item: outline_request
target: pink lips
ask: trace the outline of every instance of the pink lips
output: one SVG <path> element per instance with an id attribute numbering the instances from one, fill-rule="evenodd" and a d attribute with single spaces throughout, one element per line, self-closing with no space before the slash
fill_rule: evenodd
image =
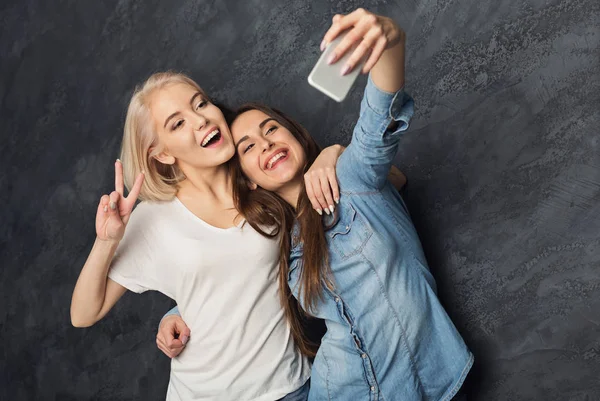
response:
<path id="1" fill-rule="evenodd" d="M 289 158 L 289 150 L 285 148 L 280 148 L 271 153 L 270 157 L 267 158 L 264 164 L 264 169 L 267 170 L 271 170 Z M 268 166 L 271 159 L 281 152 L 285 152 L 286 154 L 275 162 L 270 168 Z"/>
<path id="2" fill-rule="evenodd" d="M 220 136 L 219 140 L 209 145 L 203 146 L 201 147 L 207 148 L 211 148 L 215 147 L 219 145 L 223 142 L 223 136 L 220 129 L 216 126 L 211 126 L 210 128 L 206 130 L 206 134 L 205 134 L 200 142 L 200 144 L 204 143 L 204 142 L 209 135 L 216 130 L 218 130 L 218 134 L 216 135 L 220 135 Z"/>

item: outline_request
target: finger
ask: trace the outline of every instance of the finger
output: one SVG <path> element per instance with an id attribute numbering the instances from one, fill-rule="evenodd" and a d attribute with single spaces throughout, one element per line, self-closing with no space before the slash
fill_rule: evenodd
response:
<path id="1" fill-rule="evenodd" d="M 101 209 L 103 213 L 108 213 L 109 207 L 109 196 L 107 195 L 103 195 L 100 200 L 99 203 L 98 207 L 98 211 L 99 213 Z"/>
<path id="2" fill-rule="evenodd" d="M 166 343 L 165 343 L 163 338 L 159 335 L 157 335 L 156 340 L 157 346 L 162 347 L 166 349 L 167 348 Z"/>
<path id="3" fill-rule="evenodd" d="M 324 175 L 320 179 L 321 188 L 322 194 L 325 199 L 327 206 L 326 206 L 332 214 L 334 211 L 334 202 L 332 194 L 331 187 L 329 181 L 329 177 L 325 171 Z"/>
<path id="4" fill-rule="evenodd" d="M 319 178 L 319 181 L 315 181 L 315 183 L 313 186 L 314 194 L 320 207 L 322 207 L 324 212 L 329 215 L 330 214 L 330 210 L 328 206 L 328 204 L 325 198 L 323 193 L 321 184 Z"/>
<path id="5" fill-rule="evenodd" d="M 367 56 L 378 39 L 382 37 L 383 33 L 382 28 L 377 25 L 368 30 L 366 34 L 363 39 L 354 51 L 346 63 L 342 70 L 342 75 L 345 75 L 352 71 L 357 64 L 362 60 L 367 59 L 366 55 Z"/>
<path id="6" fill-rule="evenodd" d="M 115 163 L 115 191 L 117 191 L 122 197 L 124 194 L 123 173 L 123 167 L 121 162 L 118 158 Z"/>
<path id="7" fill-rule="evenodd" d="M 343 17 L 344 16 L 340 14 L 335 14 L 332 20 L 332 26 L 328 30 L 324 36 L 320 46 L 322 52 L 325 49 L 328 43 L 329 43 L 337 37 L 341 31 L 339 24 Z"/>
<path id="8" fill-rule="evenodd" d="M 180 318 L 178 318 L 175 323 L 176 323 L 176 329 L 179 335 L 178 337 L 181 342 L 184 347 L 188 341 L 191 334 L 191 331 L 184 321 Z"/>
<path id="9" fill-rule="evenodd" d="M 127 197 L 123 199 L 122 203 L 121 212 L 122 216 L 124 216 L 124 223 L 126 224 L 129 218 L 129 215 L 133 209 L 135 203 L 139 196 L 145 177 L 145 173 L 143 170 L 138 176 L 135 181 L 133 186 Z"/>
<path id="10" fill-rule="evenodd" d="M 109 195 L 109 202 L 108 207 L 109 205 L 109 211 L 111 214 L 116 213 L 118 213 L 118 209 L 119 205 L 120 195 L 118 192 L 114 191 Z"/>
<path id="11" fill-rule="evenodd" d="M 342 32 L 355 26 L 367 13 L 364 9 L 360 9 L 360 8 L 347 15 L 339 15 L 334 16 L 333 23 L 329 30 L 326 33 L 322 42 L 322 50 Z"/>
<path id="12" fill-rule="evenodd" d="M 307 193 L 307 195 L 314 209 L 321 215 L 322 215 L 322 208 L 318 202 L 318 201 L 314 193 L 314 192 L 311 179 L 307 173 L 305 176 L 305 186 Z"/>
<path id="13" fill-rule="evenodd" d="M 179 348 L 181 349 L 173 350 L 172 352 L 173 358 L 174 358 L 180 355 L 181 353 L 184 349 L 185 348 Z"/>
<path id="14" fill-rule="evenodd" d="M 126 199 L 127 199 L 128 203 L 130 203 L 134 204 L 137 199 L 139 196 L 145 176 L 145 172 L 143 170 L 137 177 L 132 188 L 131 189 Z"/>
<path id="15" fill-rule="evenodd" d="M 168 343 L 167 344 L 167 348 L 172 351 L 178 349 L 180 349 L 184 347 L 184 344 L 182 344 L 182 341 L 178 339 L 174 339 L 172 342 Z"/>
<path id="16" fill-rule="evenodd" d="M 330 186 L 332 191 L 332 195 L 335 202 L 337 204 L 339 203 L 340 195 L 339 185 L 335 171 L 335 170 L 332 169 L 328 171 L 328 177 Z"/>
<path id="17" fill-rule="evenodd" d="M 160 335 L 162 340 L 167 347 L 170 348 L 174 342 L 175 341 L 177 340 L 175 336 L 175 332 L 173 330 L 161 329 L 160 331 Z"/>
<path id="18" fill-rule="evenodd" d="M 170 350 L 163 345 L 157 341 L 157 345 L 158 347 L 167 357 L 172 358 L 173 358 L 172 353 Z"/>
<path id="19" fill-rule="evenodd" d="M 361 42 L 369 30 L 369 26 L 363 23 L 359 23 L 345 35 L 343 39 L 336 47 L 327 61 L 329 64 L 333 64 L 343 57 L 350 49 L 358 43 Z"/>
<path id="20" fill-rule="evenodd" d="M 359 9 L 347 15 L 339 15 L 334 16 L 332 25 L 326 33 L 323 40 L 321 44 L 321 49 L 324 50 L 327 45 L 331 42 L 341 33 L 348 29 L 352 28 L 359 22 L 361 17 L 366 13 L 363 9 Z"/>
<path id="21" fill-rule="evenodd" d="M 378 39 L 372 50 L 371 54 L 363 67 L 362 72 L 366 74 L 373 68 L 383 53 L 387 45 L 387 39 L 384 37 L 380 37 L 382 38 Z"/>

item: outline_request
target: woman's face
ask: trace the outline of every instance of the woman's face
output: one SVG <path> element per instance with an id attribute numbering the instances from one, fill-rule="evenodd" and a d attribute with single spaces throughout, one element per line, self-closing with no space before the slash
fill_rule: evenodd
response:
<path id="1" fill-rule="evenodd" d="M 152 115 L 155 131 L 158 135 L 159 144 L 163 146 L 163 151 L 156 158 L 164 164 L 176 164 L 181 168 L 188 166 L 192 168 L 207 168 L 219 166 L 230 160 L 235 151 L 229 128 L 220 109 L 209 102 L 192 86 L 182 83 L 174 83 L 156 91 L 150 96 L 149 108 Z"/>
<path id="2" fill-rule="evenodd" d="M 231 126 L 231 131 L 237 152 L 239 156 L 243 172 L 252 183 L 269 191 L 279 192 L 287 185 L 302 182 L 303 173 L 306 162 L 306 154 L 300 143 L 291 132 L 280 124 L 273 118 L 258 110 L 250 110 L 239 115 Z"/>

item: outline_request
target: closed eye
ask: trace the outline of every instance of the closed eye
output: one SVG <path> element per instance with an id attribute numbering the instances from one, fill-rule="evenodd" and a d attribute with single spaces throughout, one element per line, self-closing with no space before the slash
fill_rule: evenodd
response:
<path id="1" fill-rule="evenodd" d="M 196 110 L 197 110 L 204 107 L 205 105 L 206 107 L 207 102 L 205 100 L 201 100 L 196 106 Z"/>
<path id="2" fill-rule="evenodd" d="M 254 147 L 254 144 L 250 144 L 246 147 L 245 147 L 243 152 L 244 154 L 250 150 Z"/>

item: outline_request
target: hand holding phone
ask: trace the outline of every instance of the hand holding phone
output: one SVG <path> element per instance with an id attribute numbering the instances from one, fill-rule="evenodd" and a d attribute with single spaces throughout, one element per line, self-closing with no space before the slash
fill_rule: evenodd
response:
<path id="1" fill-rule="evenodd" d="M 347 94 L 355 80 L 360 70 L 366 74 L 373 68 L 385 50 L 397 44 L 400 40 L 399 32 L 395 24 L 391 19 L 371 13 L 360 8 L 347 15 L 337 15 L 333 17 L 333 23 L 324 37 L 321 47 L 324 51 L 308 78 L 310 84 L 335 100 L 341 102 Z"/>

